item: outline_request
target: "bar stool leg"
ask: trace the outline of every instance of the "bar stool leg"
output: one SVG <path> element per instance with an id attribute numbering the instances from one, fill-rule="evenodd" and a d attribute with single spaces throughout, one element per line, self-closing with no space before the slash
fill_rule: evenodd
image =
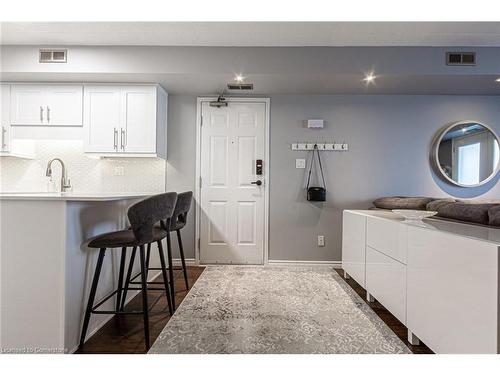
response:
<path id="1" fill-rule="evenodd" d="M 166 238 L 167 242 L 167 257 L 169 273 L 170 288 L 171 292 L 172 300 L 172 305 L 174 312 L 176 308 L 175 295 L 174 279 L 172 261 L 171 244 L 170 233 L 168 230 Z"/>
<path id="2" fill-rule="evenodd" d="M 104 258 L 106 249 L 101 247 L 99 254 L 94 274 L 91 288 L 89 298 L 87 305 L 83 324 L 79 346 L 80 350 L 83 347 L 91 315 L 95 298 L 96 293 L 99 279 Z"/>
<path id="3" fill-rule="evenodd" d="M 121 306 L 120 310 L 123 311 L 124 309 L 127 294 L 129 285 L 130 283 L 131 276 L 133 269 L 137 247 L 133 247 L 133 248 L 129 262 L 129 264 L 126 279 L 123 293 L 122 297 Z"/>
<path id="4" fill-rule="evenodd" d="M 150 260 L 151 244 L 152 243 L 148 243 L 147 245 L 146 258 L 146 263 L 147 273 L 149 272 Z"/>
<path id="5" fill-rule="evenodd" d="M 166 270 L 166 266 L 165 262 L 163 246 L 161 241 L 157 241 L 158 248 L 159 252 L 160 262 L 161 269 L 164 283 L 165 291 L 167 299 L 170 316 L 171 315 L 173 314 L 173 310 L 171 296 Z"/>
<path id="6" fill-rule="evenodd" d="M 149 326 L 149 310 L 148 306 L 147 285 L 147 274 L 146 269 L 145 256 L 144 245 L 140 245 L 140 250 L 141 275 L 142 294 L 143 312 L 144 325 L 145 343 L 147 351 L 150 347 Z"/>
<path id="7" fill-rule="evenodd" d="M 182 265 L 186 289 L 189 290 L 188 278 L 187 273 L 187 269 L 186 267 L 184 254 L 183 247 L 180 230 L 176 230 L 179 248 L 180 255 L 181 259 L 181 263 Z"/>
<path id="8" fill-rule="evenodd" d="M 121 255 L 119 272 L 118 285 L 116 303 L 116 310 L 118 311 L 120 310 L 121 302 L 121 298 L 123 282 L 124 266 L 125 268 L 126 252 L 127 248 L 126 247 L 122 247 Z"/>

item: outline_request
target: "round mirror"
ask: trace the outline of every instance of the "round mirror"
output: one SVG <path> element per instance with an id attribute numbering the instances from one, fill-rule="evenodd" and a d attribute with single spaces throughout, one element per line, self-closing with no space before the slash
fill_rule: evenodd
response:
<path id="1" fill-rule="evenodd" d="M 492 129 L 485 125 L 474 121 L 464 121 L 453 124 L 442 131 L 437 139 L 434 156 L 436 161 L 437 167 L 445 179 L 454 184 L 465 187 L 474 187 L 484 184 L 493 178 L 497 173 L 499 166 L 499 139 Z"/>

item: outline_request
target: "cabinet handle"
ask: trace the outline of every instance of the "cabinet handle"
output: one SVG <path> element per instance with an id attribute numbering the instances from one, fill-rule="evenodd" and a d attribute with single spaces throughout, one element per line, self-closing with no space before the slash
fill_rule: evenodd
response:
<path id="1" fill-rule="evenodd" d="M 40 121 L 43 122 L 43 111 L 44 111 L 42 106 L 40 106 Z"/>
<path id="2" fill-rule="evenodd" d="M 2 149 L 6 147 L 5 139 L 5 135 L 6 131 L 4 126 L 2 126 Z"/>
<path id="3" fill-rule="evenodd" d="M 117 139 L 118 135 L 117 128 L 114 128 L 114 149 L 117 149 Z"/>
<path id="4" fill-rule="evenodd" d="M 47 106 L 47 122 L 50 122 L 50 108 L 51 107 Z"/>
<path id="5" fill-rule="evenodd" d="M 124 149 L 126 145 L 126 131 L 121 128 L 121 148 Z"/>

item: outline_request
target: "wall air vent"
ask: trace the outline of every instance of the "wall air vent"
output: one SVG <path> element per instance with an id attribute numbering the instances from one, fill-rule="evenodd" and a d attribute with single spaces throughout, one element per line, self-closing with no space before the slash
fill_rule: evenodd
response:
<path id="1" fill-rule="evenodd" d="M 476 65 L 476 56 L 475 52 L 447 52 L 446 55 L 446 64 L 449 65 Z"/>
<path id="2" fill-rule="evenodd" d="M 65 49 L 40 49 L 39 52 L 39 62 L 42 63 L 66 63 L 67 61 L 67 50 Z"/>
<path id="3" fill-rule="evenodd" d="M 229 83 L 228 82 L 227 87 L 229 90 L 253 90 L 253 84 L 241 83 L 242 84 L 236 83 Z"/>

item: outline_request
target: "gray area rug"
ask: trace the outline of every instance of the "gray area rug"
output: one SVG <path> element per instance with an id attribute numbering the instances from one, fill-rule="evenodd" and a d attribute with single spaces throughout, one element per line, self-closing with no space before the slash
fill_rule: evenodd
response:
<path id="1" fill-rule="evenodd" d="M 257 266 L 209 266 L 202 274 L 166 326 L 148 353 L 170 353 L 174 354 L 193 353 L 261 353 L 265 354 L 324 353 L 410 353 L 409 349 L 331 267 Z"/>

